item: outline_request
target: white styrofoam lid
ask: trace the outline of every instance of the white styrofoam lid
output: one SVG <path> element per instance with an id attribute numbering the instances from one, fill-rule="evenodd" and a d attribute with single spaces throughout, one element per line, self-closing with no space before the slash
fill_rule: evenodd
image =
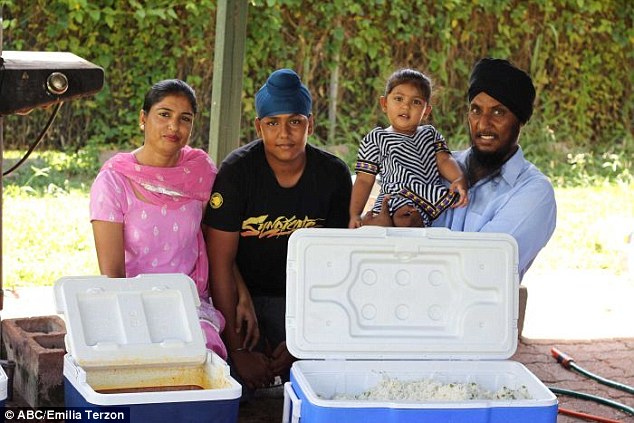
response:
<path id="1" fill-rule="evenodd" d="M 57 311 L 64 314 L 66 326 L 66 348 L 80 366 L 87 367 L 136 366 L 144 364 L 201 363 L 205 361 L 206 351 L 204 336 L 200 327 L 196 308 L 200 303 L 194 282 L 185 274 L 154 274 L 138 276 L 134 278 L 108 278 L 101 276 L 65 277 L 56 281 L 54 288 Z"/>
<path id="2" fill-rule="evenodd" d="M 517 244 L 513 237 L 506 234 L 454 232 L 444 228 L 398 228 L 364 227 L 357 229 L 301 229 L 294 232 L 289 239 L 287 261 L 286 328 L 287 347 L 294 356 L 300 358 L 371 359 L 504 359 L 513 355 L 517 347 L 518 290 L 519 285 Z"/>

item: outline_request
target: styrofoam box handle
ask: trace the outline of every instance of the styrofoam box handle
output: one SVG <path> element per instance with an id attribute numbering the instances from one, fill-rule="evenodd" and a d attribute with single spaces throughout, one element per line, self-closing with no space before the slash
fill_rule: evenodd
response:
<path id="1" fill-rule="evenodd" d="M 302 401 L 298 398 L 294 391 L 292 387 L 291 382 L 286 382 L 284 385 L 284 397 L 283 412 L 282 423 L 298 423 L 300 419 L 301 415 L 301 405 Z"/>

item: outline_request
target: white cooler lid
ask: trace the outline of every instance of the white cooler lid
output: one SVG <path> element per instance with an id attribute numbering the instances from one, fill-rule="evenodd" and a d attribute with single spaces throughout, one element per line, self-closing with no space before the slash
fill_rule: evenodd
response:
<path id="1" fill-rule="evenodd" d="M 359 229 L 301 229 L 294 232 L 289 239 L 287 260 L 286 333 L 288 350 L 297 358 L 364 359 L 506 359 L 513 355 L 517 347 L 518 290 L 519 286 L 517 243 L 514 238 L 508 234 L 453 232 L 443 228 L 388 228 L 367 226 Z"/>
<path id="2" fill-rule="evenodd" d="M 64 277 L 56 281 L 54 288 L 57 311 L 64 314 L 67 332 L 65 340 L 67 350 L 81 367 L 104 367 L 137 366 L 145 364 L 202 363 L 206 356 L 205 339 L 199 324 L 197 309 L 200 303 L 195 285 L 191 278 L 183 274 L 153 274 L 138 276 L 134 278 L 107 278 L 103 276 Z"/>

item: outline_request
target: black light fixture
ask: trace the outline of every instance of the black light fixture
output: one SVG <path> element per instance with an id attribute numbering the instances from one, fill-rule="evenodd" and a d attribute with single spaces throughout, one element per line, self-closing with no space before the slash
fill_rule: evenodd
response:
<path id="1" fill-rule="evenodd" d="M 3 152 L 3 120 L 5 115 L 18 114 L 27 114 L 36 108 L 56 105 L 46 126 L 21 160 L 8 172 L 2 172 L 2 160 L 0 160 L 0 200 L 2 196 L 2 177 L 25 161 L 41 140 L 64 102 L 70 100 L 95 94 L 103 88 L 104 80 L 104 69 L 71 53 L 59 52 L 3 51 L 3 30 L 2 7 L 0 4 L 0 157 Z M 2 287 L 2 202 L 0 201 L 0 310 L 2 310 L 4 295 Z"/>
<path id="2" fill-rule="evenodd" d="M 4 51 L 1 58 L 0 73 L 0 115 L 19 114 L 25 114 L 38 107 L 47 107 L 53 104 L 95 94 L 102 89 L 104 82 L 104 73 L 103 69 L 71 53 L 63 52 Z"/>

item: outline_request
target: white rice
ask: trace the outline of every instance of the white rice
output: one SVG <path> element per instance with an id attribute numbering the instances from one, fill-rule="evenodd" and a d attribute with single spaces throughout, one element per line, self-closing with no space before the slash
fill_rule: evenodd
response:
<path id="1" fill-rule="evenodd" d="M 361 400 L 384 401 L 428 401 L 432 400 L 449 401 L 482 400 L 508 400 L 531 399 L 527 387 L 523 385 L 517 389 L 512 389 L 505 386 L 494 392 L 481 388 L 476 382 L 462 383 L 441 383 L 427 379 L 407 381 L 403 381 L 393 378 L 385 377 L 381 382 L 372 388 L 356 395 L 348 394 L 337 394 L 331 399 L 338 400 Z"/>

